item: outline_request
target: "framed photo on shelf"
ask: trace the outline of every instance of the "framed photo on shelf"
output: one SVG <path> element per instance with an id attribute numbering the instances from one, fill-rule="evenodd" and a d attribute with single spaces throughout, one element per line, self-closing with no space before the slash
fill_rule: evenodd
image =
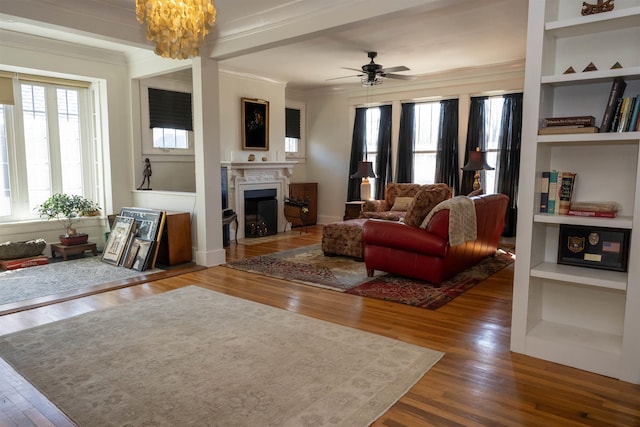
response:
<path id="1" fill-rule="evenodd" d="M 120 216 L 116 216 L 102 255 L 102 261 L 116 265 L 119 265 L 122 256 L 127 244 L 131 230 L 135 222 L 135 218 Z"/>
<path id="2" fill-rule="evenodd" d="M 242 150 L 269 150 L 269 102 L 264 100 L 257 99 L 241 98 Z"/>

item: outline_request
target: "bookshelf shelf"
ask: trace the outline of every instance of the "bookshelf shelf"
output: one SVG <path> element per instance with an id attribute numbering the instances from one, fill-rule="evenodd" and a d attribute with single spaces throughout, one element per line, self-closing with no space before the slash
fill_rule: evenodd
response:
<path id="1" fill-rule="evenodd" d="M 640 3 L 636 1 L 617 1 L 614 11 L 581 17 L 579 4 L 554 0 L 529 0 L 529 13 L 522 137 L 522 157 L 519 186 L 518 253 L 515 266 L 511 345 L 513 351 L 640 384 L 640 292 L 640 263 L 630 262 L 626 273 L 556 263 L 561 224 L 631 230 L 629 260 L 640 258 L 640 166 L 640 131 L 548 135 L 537 135 L 544 118 L 553 117 L 594 116 L 597 127 L 601 126 L 616 77 L 627 82 L 623 97 L 634 97 L 640 93 L 640 58 L 637 54 L 637 42 L 640 38 Z M 540 183 L 542 171 L 576 172 L 572 201 L 616 201 L 620 206 L 617 218 L 581 217 L 540 213 Z M 579 72 L 590 63 L 596 64 L 597 71 Z M 562 74 L 571 65 L 577 73 Z M 608 69 L 618 61 L 624 68 Z"/>
<path id="2" fill-rule="evenodd" d="M 556 215 L 541 213 L 536 213 L 533 220 L 538 223 L 553 224 L 561 224 L 578 225 L 630 229 L 633 227 L 633 218 L 629 216 L 619 216 L 616 218 L 605 218 L 585 217 L 565 215 Z"/>
<path id="3" fill-rule="evenodd" d="M 628 277 L 627 273 L 612 271 L 565 265 L 548 262 L 544 262 L 531 269 L 531 276 L 539 278 L 579 284 L 582 286 L 589 286 L 626 291 Z"/>

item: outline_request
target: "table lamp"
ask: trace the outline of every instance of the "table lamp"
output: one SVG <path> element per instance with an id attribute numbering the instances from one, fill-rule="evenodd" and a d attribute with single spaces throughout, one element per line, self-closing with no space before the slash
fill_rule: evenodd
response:
<path id="1" fill-rule="evenodd" d="M 349 176 L 352 178 L 362 178 L 360 189 L 361 200 L 371 200 L 371 186 L 368 177 L 377 178 L 373 170 L 373 163 L 366 161 L 358 161 L 358 167 L 357 172 Z"/>
<path id="2" fill-rule="evenodd" d="M 486 152 L 480 151 L 480 147 L 475 149 L 477 150 L 468 152 L 468 162 L 461 169 L 465 171 L 475 171 L 473 187 L 473 191 L 480 189 L 481 186 L 480 181 L 480 177 L 479 170 L 494 170 L 494 168 L 490 166 L 486 163 Z"/>

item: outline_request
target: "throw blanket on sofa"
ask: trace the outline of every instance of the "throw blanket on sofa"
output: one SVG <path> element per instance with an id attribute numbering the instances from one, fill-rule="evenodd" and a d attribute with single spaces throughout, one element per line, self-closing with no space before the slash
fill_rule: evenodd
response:
<path id="1" fill-rule="evenodd" d="M 468 241 L 473 241 L 477 239 L 477 228 L 475 206 L 473 200 L 466 196 L 458 196 L 445 200 L 434 207 L 429 213 L 420 226 L 421 228 L 425 228 L 433 215 L 437 212 L 445 209 L 449 209 L 449 242 L 450 246 L 456 246 L 464 243 Z"/>

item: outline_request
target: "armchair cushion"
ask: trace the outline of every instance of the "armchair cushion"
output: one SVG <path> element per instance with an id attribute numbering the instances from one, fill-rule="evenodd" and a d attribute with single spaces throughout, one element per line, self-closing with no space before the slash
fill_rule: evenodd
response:
<path id="1" fill-rule="evenodd" d="M 396 197 L 395 202 L 391 208 L 390 210 L 393 211 L 401 211 L 406 212 L 409 206 L 413 199 L 413 197 Z"/>
<path id="2" fill-rule="evenodd" d="M 408 225 L 415 227 L 419 227 L 424 219 L 433 208 L 441 202 L 451 197 L 451 190 L 448 185 L 441 183 L 442 184 L 425 185 L 419 190 L 408 207 L 403 221 Z"/>

